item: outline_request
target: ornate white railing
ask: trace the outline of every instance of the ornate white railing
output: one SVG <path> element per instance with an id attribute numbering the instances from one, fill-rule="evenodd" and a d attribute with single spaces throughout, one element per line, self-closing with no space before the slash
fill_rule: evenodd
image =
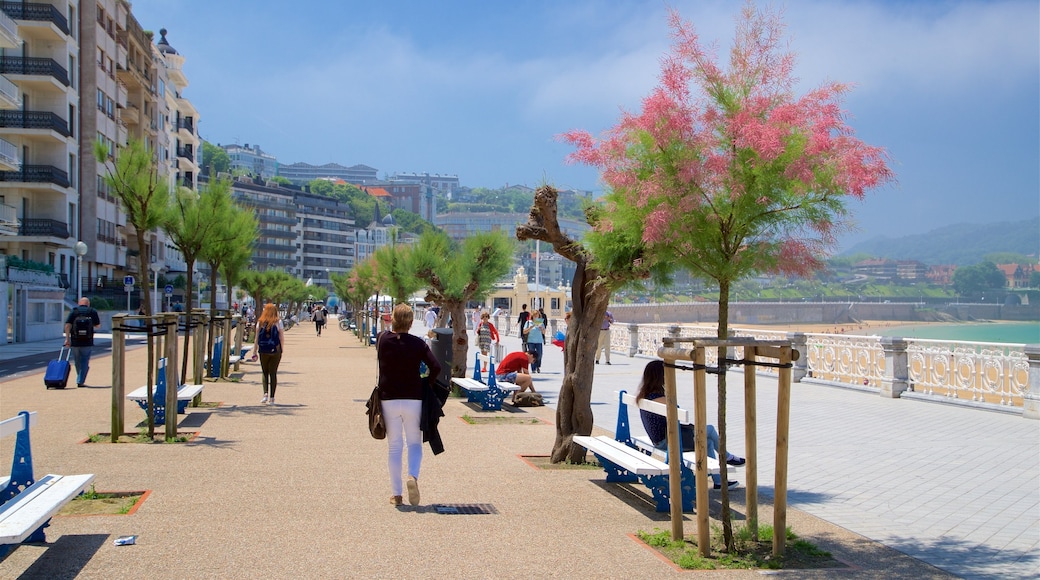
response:
<path id="1" fill-rule="evenodd" d="M 1023 396 L 1029 387 L 1028 377 L 1029 373 L 1028 362 L 1023 350 L 1024 345 L 907 339 L 908 378 L 915 392 L 974 402 L 982 402 L 1006 406 L 1021 406 Z"/>
<path id="2" fill-rule="evenodd" d="M 1023 344 L 982 343 L 891 338 L 876 336 L 808 333 L 797 335 L 788 332 L 741 328 L 731 328 L 732 336 L 748 336 L 763 340 L 792 339 L 803 355 L 796 365 L 806 378 L 876 390 L 896 396 L 905 390 L 921 395 L 974 403 L 1023 408 L 1030 386 L 1030 363 Z M 711 325 L 615 324 L 611 330 L 612 350 L 633 355 L 655 356 L 665 337 L 715 337 L 717 328 Z M 717 365 L 716 351 L 707 349 L 708 365 Z M 728 356 L 742 359 L 741 348 L 737 348 Z M 776 371 L 767 367 L 759 367 L 758 372 Z"/>

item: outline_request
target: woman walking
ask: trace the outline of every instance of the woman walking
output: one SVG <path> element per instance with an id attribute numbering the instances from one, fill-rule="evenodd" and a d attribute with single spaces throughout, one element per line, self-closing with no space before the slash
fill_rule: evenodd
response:
<path id="1" fill-rule="evenodd" d="M 490 316 L 486 311 L 481 314 L 479 323 L 477 327 L 478 346 L 482 354 L 489 354 L 493 340 L 497 344 L 500 340 L 499 334 L 494 326 L 490 321 Z"/>
<path id="2" fill-rule="evenodd" d="M 399 304 L 394 307 L 391 317 L 391 329 L 381 333 L 377 339 L 377 355 L 379 375 L 378 384 L 388 444 L 388 465 L 392 495 L 390 501 L 392 505 L 399 506 L 403 503 L 402 463 L 404 447 L 407 443 L 408 466 L 407 488 L 409 504 L 419 505 L 420 496 L 417 482 L 422 461 L 423 445 L 420 423 L 422 411 L 423 386 L 420 376 L 420 363 L 426 363 L 430 377 L 438 377 L 441 371 L 441 365 L 425 342 L 421 338 L 407 333 L 412 326 L 414 314 L 407 304 Z"/>
<path id="3" fill-rule="evenodd" d="M 256 341 L 262 373 L 263 397 L 260 404 L 275 405 L 275 393 L 277 385 L 277 372 L 283 352 L 282 337 L 279 321 L 278 310 L 274 304 L 268 303 L 264 307 L 256 326 Z"/>
<path id="4" fill-rule="evenodd" d="M 541 310 L 537 310 L 533 314 L 532 318 L 528 322 L 524 332 L 526 336 L 527 346 L 527 350 L 536 356 L 531 366 L 532 372 L 537 373 L 541 373 L 541 366 L 544 342 L 545 320 Z"/>

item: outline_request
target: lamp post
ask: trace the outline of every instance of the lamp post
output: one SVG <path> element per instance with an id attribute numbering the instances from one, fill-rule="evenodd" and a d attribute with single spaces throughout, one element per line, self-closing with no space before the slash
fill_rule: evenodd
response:
<path id="1" fill-rule="evenodd" d="M 153 261 L 150 265 L 150 268 L 153 273 L 154 280 L 151 309 L 151 314 L 155 314 L 159 311 L 158 305 L 159 301 L 157 288 L 158 286 L 158 274 L 163 269 L 163 265 L 157 261 Z"/>
<path id="2" fill-rule="evenodd" d="M 88 245 L 82 241 L 78 241 L 74 246 L 74 250 L 77 256 L 77 301 L 83 297 L 82 290 L 82 257 L 88 252 Z"/>

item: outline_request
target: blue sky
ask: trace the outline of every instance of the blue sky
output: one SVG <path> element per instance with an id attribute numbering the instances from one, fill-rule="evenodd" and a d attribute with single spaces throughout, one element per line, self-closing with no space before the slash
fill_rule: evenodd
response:
<path id="1" fill-rule="evenodd" d="M 620 110 L 635 110 L 657 82 L 659 61 L 668 49 L 667 9 L 671 5 L 695 25 L 703 41 L 715 41 L 724 55 L 741 2 L 689 0 L 668 3 L 614 0 L 410 1 L 136 0 L 133 11 L 145 30 L 169 29 L 168 40 L 186 59 L 184 69 L 190 83 L 184 94 L 200 110 L 200 132 L 208 142 L 256 144 L 283 162 L 367 164 L 383 174 L 401 171 L 457 174 L 463 185 L 475 187 L 552 183 L 561 188 L 601 189 L 595 169 L 565 163 L 570 148 L 555 137 L 578 127 L 599 134 L 616 123 Z M 844 245 L 881 235 L 897 236 L 951 224 L 1024 220 L 1040 215 L 1040 3 L 1033 1 L 792 1 L 782 4 L 792 51 L 796 53 L 800 93 L 830 79 L 856 85 L 844 104 L 859 138 L 888 150 L 899 181 L 849 205 L 858 229 L 841 238 Z"/>

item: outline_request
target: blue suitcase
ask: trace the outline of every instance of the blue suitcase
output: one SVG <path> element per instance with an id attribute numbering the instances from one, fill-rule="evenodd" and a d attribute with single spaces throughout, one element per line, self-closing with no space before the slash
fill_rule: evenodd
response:
<path id="1" fill-rule="evenodd" d="M 45 385 L 47 389 L 57 388 L 62 390 L 66 387 L 70 373 L 71 366 L 69 360 L 71 352 L 71 347 L 67 350 L 63 347 L 57 360 L 53 360 L 48 363 L 44 378 Z"/>

